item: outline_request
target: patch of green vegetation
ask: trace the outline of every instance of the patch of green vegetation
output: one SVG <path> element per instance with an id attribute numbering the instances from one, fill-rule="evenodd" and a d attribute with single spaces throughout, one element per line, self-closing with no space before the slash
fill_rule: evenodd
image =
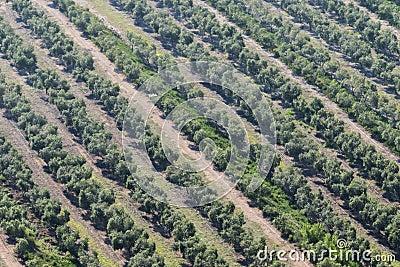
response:
<path id="1" fill-rule="evenodd" d="M 97 253 L 97 257 L 101 265 L 101 266 L 108 267 L 116 267 L 119 265 L 115 263 L 101 252 L 94 239 L 90 237 L 88 233 L 86 228 L 81 224 L 75 221 L 74 219 L 70 218 L 69 225 L 72 228 L 77 230 L 84 239 L 85 237 L 88 241 L 88 244 L 90 248 Z"/>
<path id="2" fill-rule="evenodd" d="M 221 238 L 216 234 L 218 233 L 209 234 L 211 230 L 206 221 L 200 218 L 200 214 L 196 214 L 187 209 L 179 209 L 186 217 L 188 219 L 192 222 L 199 231 L 198 232 L 199 237 L 204 240 L 207 240 L 207 242 L 212 243 L 215 248 L 220 252 L 223 257 L 229 264 L 229 266 L 236 267 L 241 265 L 237 263 L 235 259 L 235 255 L 231 251 L 234 249 L 227 249 L 226 246 L 230 246 L 229 244 L 225 243 L 221 240 L 216 240 Z"/>
<path id="3" fill-rule="evenodd" d="M 181 266 L 184 261 L 184 259 L 178 257 L 175 253 L 163 239 L 162 241 L 162 237 L 155 235 L 152 231 L 148 231 L 149 235 L 149 240 L 156 244 L 156 251 L 164 258 L 166 266 L 170 267 Z M 102 179 L 96 175 L 97 174 L 92 173 L 92 179 L 93 179 L 104 187 L 107 187 L 107 183 Z M 150 228 L 145 224 L 139 222 L 141 221 L 140 214 L 133 214 L 136 218 L 134 222 L 145 228 Z M 116 204 L 124 208 L 122 203 L 120 199 L 124 197 L 117 190 L 116 195 Z M 89 239 L 89 245 L 94 245 Z M 98 258 L 100 262 L 103 262 L 103 259 Z M 106 265 L 109 266 L 111 265 Z"/>

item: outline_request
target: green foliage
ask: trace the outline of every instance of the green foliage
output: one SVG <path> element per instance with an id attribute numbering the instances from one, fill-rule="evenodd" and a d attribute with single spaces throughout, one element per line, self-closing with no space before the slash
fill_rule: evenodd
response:
<path id="1" fill-rule="evenodd" d="M 65 184 L 67 189 L 72 196 L 78 199 L 79 206 L 90 211 L 96 211 L 90 217 L 94 222 L 98 222 L 99 227 L 105 226 L 101 223 L 119 220 L 111 213 L 115 197 L 112 191 L 104 189 L 102 185 L 90 178 L 93 171 L 84 166 L 85 160 L 81 157 L 71 155 L 63 151 L 61 140 L 56 128 L 47 124 L 46 119 L 34 120 L 36 116 L 31 116 L 32 120 L 23 124 L 19 124 L 20 128 L 25 132 L 32 148 L 39 152 L 39 156 L 43 156 L 43 151 L 47 148 L 52 148 L 54 157 L 49 157 L 48 165 L 56 180 Z M 35 213 L 41 217 L 43 223 L 48 226 L 55 224 L 62 225 L 68 221 L 69 214 L 61 209 L 59 204 L 36 199 L 35 195 L 30 195 L 30 199 L 35 205 Z M 81 252 L 81 247 L 87 247 L 84 242 L 78 242 L 78 235 L 65 227 L 56 229 L 56 235 L 62 250 L 70 252 L 76 259 L 80 259 L 88 264 L 96 265 L 94 258 Z M 28 100 L 23 97 L 18 86 L 8 85 L 1 81 L 7 89 L 3 96 L 4 107 L 8 110 L 13 109 L 13 100 L 18 98 L 20 103 L 24 103 L 25 109 L 12 112 L 11 117 L 16 121 L 20 122 L 22 118 L 27 118 L 26 114 L 32 113 Z M 73 128 L 83 139 L 88 134 L 85 145 L 89 145 L 97 141 L 93 136 L 98 137 L 98 132 L 104 130 L 103 126 L 94 121 L 89 121 L 86 117 L 82 117 L 88 121 L 89 128 Z M 70 88 L 62 81 L 60 84 L 64 84 L 63 88 L 58 87 L 59 91 L 53 87 L 48 89 L 53 98 L 51 102 L 56 104 L 62 111 L 62 101 L 79 101 L 65 92 Z M 159 264 L 163 267 L 163 259 L 156 255 L 152 243 L 147 243 L 138 248 L 136 252 L 130 252 L 130 246 L 114 247 L 118 249 L 126 249 L 128 259 L 141 251 L 147 251 L 152 248 L 148 254 L 150 258 L 154 257 Z M 17 228 L 5 225 L 5 229 L 19 237 L 23 237 L 24 228 Z M 44 84 L 45 72 L 38 70 L 40 75 L 32 76 L 31 81 L 36 84 Z M 73 116 L 82 115 L 82 112 L 75 112 L 71 110 L 65 114 L 67 123 L 74 120 Z M 114 230 L 111 226 L 108 232 L 109 236 L 113 237 Z M 79 108 L 84 110 L 84 106 L 77 104 L 72 108 Z M 21 251 L 26 255 L 26 249 L 21 244 Z M 99 212 L 98 207 L 106 207 L 105 211 Z M 105 148 L 99 154 L 111 151 Z M 123 216 L 128 216 L 122 209 Z M 50 76 L 57 77 L 53 72 Z M 67 109 L 70 105 L 65 105 Z"/>
<path id="2" fill-rule="evenodd" d="M 85 265 L 79 254 L 89 254 L 88 246 L 82 246 L 81 239 L 78 233 L 66 225 L 69 221 L 69 212 L 61 207 L 61 203 L 51 198 L 49 192 L 40 190 L 37 185 L 32 182 L 31 171 L 23 160 L 21 155 L 7 142 L 3 136 L 0 136 L 0 144 L 2 153 L 0 157 L 1 167 L 0 171 L 4 176 L 4 182 L 0 189 L 0 226 L 9 237 L 9 239 L 16 242 L 15 251 L 18 256 L 25 262 L 27 266 L 35 266 L 35 264 L 52 264 L 52 266 L 76 266 L 80 264 Z M 53 233 L 64 232 L 69 231 L 69 238 L 72 238 L 73 246 L 68 247 L 64 247 L 62 242 L 53 243 L 50 238 L 59 238 Z M 89 258 L 93 263 L 98 264 L 96 257 Z M 48 232 L 42 232 L 37 229 L 48 229 Z M 69 252 L 71 256 L 65 256 L 63 252 Z M 10 198 L 11 194 L 15 196 L 15 199 Z"/>

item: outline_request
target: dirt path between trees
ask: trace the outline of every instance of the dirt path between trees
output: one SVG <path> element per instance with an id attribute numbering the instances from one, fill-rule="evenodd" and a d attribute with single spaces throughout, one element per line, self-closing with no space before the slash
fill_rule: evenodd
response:
<path id="1" fill-rule="evenodd" d="M 14 247 L 6 242 L 6 240 L 7 236 L 0 232 L 0 267 L 20 267 L 25 266 L 20 263 L 17 258 L 13 251 Z"/>
<path id="2" fill-rule="evenodd" d="M 375 22 L 380 23 L 382 29 L 388 30 L 390 31 L 397 36 L 397 37 L 400 41 L 400 30 L 395 27 L 390 25 L 388 21 L 380 19 L 379 18 L 377 14 L 370 11 L 365 7 L 361 6 L 357 1 L 351 0 L 341 0 L 346 4 L 353 4 L 358 7 L 361 11 L 365 12 L 365 13 L 371 20 Z"/>

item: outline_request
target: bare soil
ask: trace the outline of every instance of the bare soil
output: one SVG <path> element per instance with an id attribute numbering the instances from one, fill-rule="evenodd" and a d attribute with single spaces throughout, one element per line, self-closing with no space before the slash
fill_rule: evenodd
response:
<path id="1" fill-rule="evenodd" d="M 14 245 L 11 245 L 6 242 L 7 236 L 4 234 L 0 232 L 0 267 L 20 267 L 25 266 L 18 261 L 17 257 L 14 253 Z"/>

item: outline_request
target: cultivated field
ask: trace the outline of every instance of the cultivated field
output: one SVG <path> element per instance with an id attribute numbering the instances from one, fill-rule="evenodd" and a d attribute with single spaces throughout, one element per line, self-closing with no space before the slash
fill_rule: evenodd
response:
<path id="1" fill-rule="evenodd" d="M 396 0 L 303 0 L 1 0 L 0 8 L 0 266 L 127 266 L 131 267 L 222 266 L 400 266 L 400 202 L 400 2 Z M 175 79 L 178 86 L 167 87 Z"/>

